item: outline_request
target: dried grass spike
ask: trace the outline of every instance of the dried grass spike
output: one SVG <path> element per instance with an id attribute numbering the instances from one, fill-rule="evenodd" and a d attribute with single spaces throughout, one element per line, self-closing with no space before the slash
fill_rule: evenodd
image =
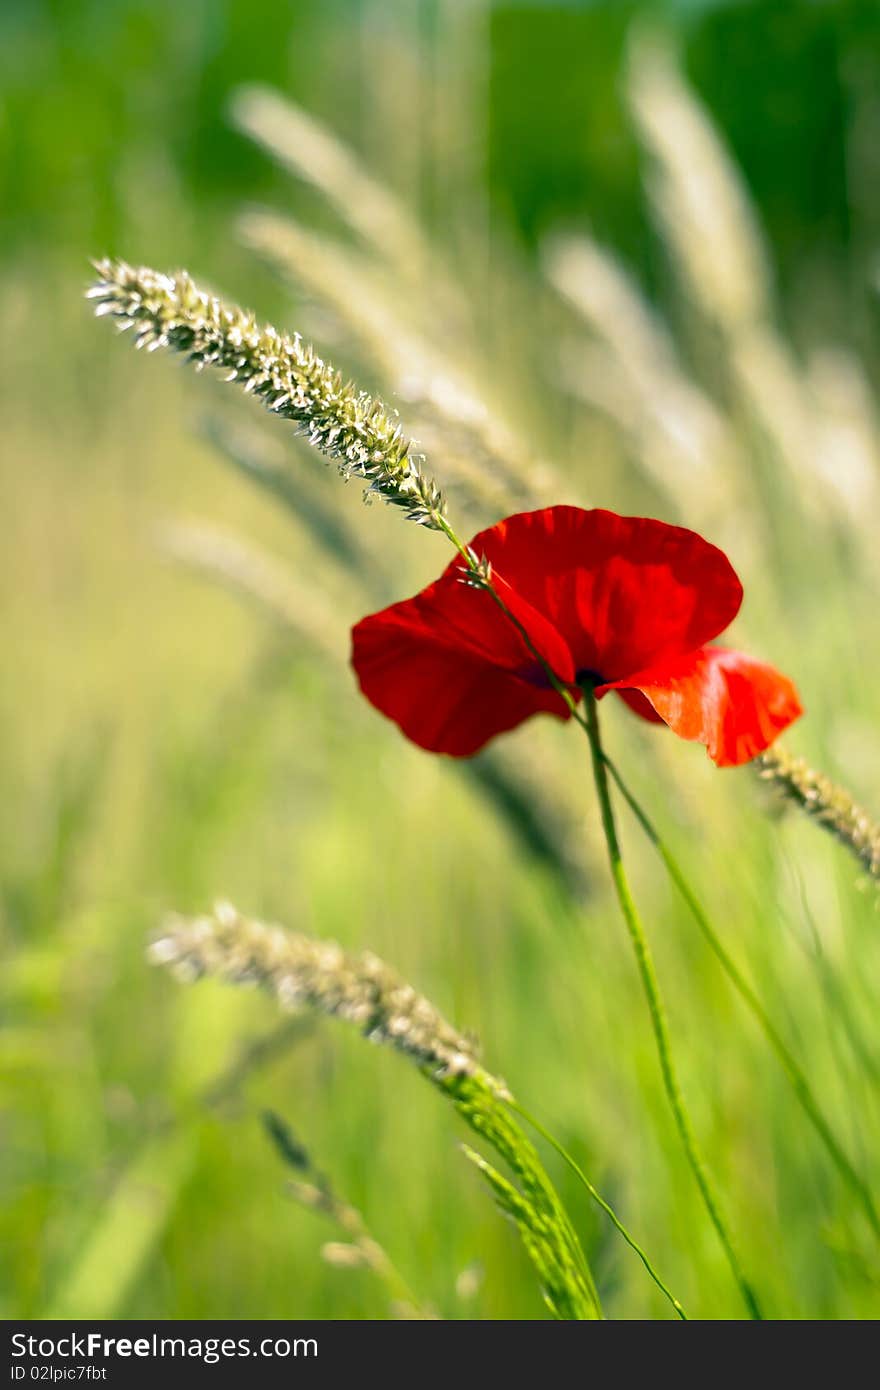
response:
<path id="1" fill-rule="evenodd" d="M 756 759 L 759 775 L 818 824 L 835 836 L 857 859 L 872 878 L 880 881 L 880 824 L 842 788 L 824 774 L 811 768 L 804 759 L 795 757 L 776 745 Z"/>
<path id="2" fill-rule="evenodd" d="M 446 505 L 437 485 L 422 472 L 421 462 L 397 420 L 380 402 L 348 382 L 297 335 L 283 334 L 270 325 L 260 326 L 254 316 L 199 289 L 184 270 L 170 277 L 145 267 L 135 268 L 120 260 L 105 259 L 95 264 L 100 279 L 87 291 L 97 315 L 113 317 L 122 331 L 133 329 L 136 347 L 151 350 L 164 346 L 185 356 L 196 368 L 215 367 L 259 399 L 269 411 L 295 423 L 310 445 L 337 463 L 343 476 L 357 476 L 367 481 L 366 497 L 376 496 L 404 510 L 407 518 L 433 529 L 441 529 Z"/>
<path id="3" fill-rule="evenodd" d="M 349 954 L 333 941 L 317 939 L 242 916 L 230 903 L 217 903 L 212 915 L 198 918 L 170 917 L 151 949 L 151 958 L 188 981 L 210 974 L 234 983 L 254 983 L 273 995 L 285 1008 L 308 1007 L 353 1023 L 369 1040 L 389 1045 L 431 1070 L 447 1075 L 473 1075 L 479 1070 L 473 1040 L 452 1027 L 433 1005 L 380 960 L 369 953 Z"/>
<path id="4" fill-rule="evenodd" d="M 399 268 L 422 275 L 429 253 L 422 231 L 403 203 L 367 170 L 355 152 L 311 114 L 269 88 L 255 84 L 239 88 L 231 103 L 231 117 L 240 130 L 264 148 L 279 164 L 320 190 L 350 227 L 369 245 Z"/>

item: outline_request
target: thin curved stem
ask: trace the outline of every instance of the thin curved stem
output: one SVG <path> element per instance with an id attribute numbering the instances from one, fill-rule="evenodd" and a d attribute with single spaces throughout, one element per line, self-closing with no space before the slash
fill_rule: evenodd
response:
<path id="1" fill-rule="evenodd" d="M 762 1316 L 756 1297 L 743 1272 L 708 1171 L 703 1162 L 675 1070 L 664 1008 L 650 950 L 626 876 L 616 831 L 599 731 L 596 699 L 591 689 L 584 689 L 586 716 L 577 707 L 577 701 L 534 645 L 527 631 L 504 602 L 471 549 L 463 543 L 442 514 L 437 525 L 458 551 L 476 582 L 488 591 L 498 606 L 520 633 L 526 645 L 542 666 L 552 687 L 559 693 L 573 718 L 582 726 L 590 742 L 595 779 L 615 889 L 632 942 L 651 1017 L 665 1089 L 688 1161 L 751 1318 L 760 1320 Z"/>
<path id="2" fill-rule="evenodd" d="M 756 992 L 728 952 L 687 880 L 682 869 L 646 813 L 627 786 L 613 762 L 603 753 L 604 763 L 643 830 L 661 857 L 672 880 L 690 911 L 699 929 L 733 985 L 760 1025 L 791 1084 L 796 1096 L 826 1148 L 837 1169 L 859 1199 L 874 1234 L 880 1240 L 880 1218 L 869 1188 L 839 1143 L 830 1124 L 826 1119 L 802 1069 L 773 1023 Z"/>
<path id="3" fill-rule="evenodd" d="M 593 1185 L 572 1156 L 550 1131 L 515 1099 L 507 1098 L 507 1105 L 521 1116 L 557 1153 L 575 1175 L 592 1199 L 608 1217 L 623 1239 L 640 1259 L 649 1276 L 668 1300 L 681 1320 L 688 1320 L 682 1305 L 659 1276 L 646 1253 L 620 1220 L 614 1210 Z"/>
<path id="4" fill-rule="evenodd" d="M 488 592 L 501 611 L 519 633 L 528 649 L 542 668 L 551 686 L 560 696 L 568 709 L 570 715 L 588 733 L 587 721 L 578 707 L 578 702 L 567 685 L 560 678 L 537 648 L 524 625 L 512 612 L 492 582 L 491 575 L 484 572 L 472 549 L 463 543 L 444 517 L 440 517 L 438 527 L 448 538 L 464 559 L 467 569 L 474 578 L 474 585 Z"/>
<path id="5" fill-rule="evenodd" d="M 612 876 L 618 900 L 632 943 L 641 980 L 648 1004 L 665 1090 L 684 1151 L 708 1214 L 724 1250 L 734 1277 L 751 1317 L 760 1321 L 762 1315 L 756 1296 L 743 1271 L 710 1176 L 703 1160 L 677 1075 L 663 1001 L 649 945 L 626 876 L 616 828 L 599 728 L 597 702 L 591 689 L 585 689 L 585 696 L 588 734 L 592 757 L 594 776 Z"/>

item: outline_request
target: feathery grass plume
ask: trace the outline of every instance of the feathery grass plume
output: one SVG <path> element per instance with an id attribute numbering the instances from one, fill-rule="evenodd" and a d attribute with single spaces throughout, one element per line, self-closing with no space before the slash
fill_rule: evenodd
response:
<path id="1" fill-rule="evenodd" d="M 549 493 L 553 480 L 547 465 L 536 463 L 508 424 L 473 387 L 470 372 L 400 316 L 398 294 L 383 293 L 376 276 L 351 249 L 317 236 L 290 219 L 269 212 L 252 210 L 239 219 L 239 231 L 246 245 L 276 270 L 328 306 L 387 378 L 388 388 L 403 401 L 418 424 L 420 435 L 429 437 L 433 452 L 441 452 L 447 469 L 479 504 L 492 512 L 509 511 L 515 506 L 539 506 Z M 455 350 L 461 356 L 460 339 Z"/>
<path id="2" fill-rule="evenodd" d="M 611 252 L 586 236 L 554 236 L 541 248 L 544 271 L 551 284 L 589 329 L 592 339 L 564 342 L 561 352 L 562 385 L 589 405 L 610 417 L 632 444 L 642 464 L 664 491 L 680 498 L 685 489 L 690 503 L 710 503 L 714 513 L 730 506 L 731 464 L 736 465 L 736 446 L 730 426 L 712 400 L 690 378 L 680 360 L 674 340 L 626 269 Z"/>
<path id="3" fill-rule="evenodd" d="M 824 774 L 811 768 L 803 758 L 795 757 L 776 744 L 757 758 L 756 765 L 760 777 L 819 825 L 837 838 L 853 855 L 872 878 L 880 881 L 880 824 L 842 788 Z"/>
<path id="4" fill-rule="evenodd" d="M 798 488 L 797 500 L 817 522 L 827 523 L 829 512 L 851 526 L 869 565 L 876 566 L 877 550 L 873 526 L 865 526 L 865 517 L 874 514 L 879 494 L 876 472 L 880 443 L 875 421 L 861 411 L 857 399 L 829 399 L 822 378 L 806 374 L 781 335 L 763 325 L 756 325 L 752 332 L 741 334 L 731 347 L 730 359 L 735 381 L 749 422 L 760 444 L 769 446 L 797 485 L 806 469 L 816 487 Z M 849 354 L 839 349 L 835 354 L 848 377 L 857 382 L 861 369 Z"/>
<path id="5" fill-rule="evenodd" d="M 877 488 L 873 469 L 854 463 L 849 433 L 864 423 L 848 404 L 843 415 L 852 421 L 842 436 L 838 410 L 829 410 L 775 324 L 773 284 L 761 231 L 746 186 L 705 110 L 686 85 L 668 45 L 640 35 L 632 45 L 628 86 L 629 104 L 653 164 L 647 180 L 652 204 L 679 276 L 699 317 L 719 336 L 724 349 L 718 362 L 759 448 L 769 446 L 795 486 L 806 469 L 819 487 L 797 490 L 797 501 L 820 523 L 828 517 L 828 501 L 848 519 L 862 521 L 865 488 Z M 756 479 L 771 509 L 788 504 L 791 496 L 777 495 L 762 469 Z M 876 432 L 868 455 L 877 456 L 878 442 Z M 871 534 L 866 558 L 877 555 Z M 856 378 L 860 369 L 853 363 L 849 373 Z"/>
<path id="6" fill-rule="evenodd" d="M 697 304 L 730 329 L 768 317 L 771 294 L 766 256 L 749 197 L 737 170 L 712 123 L 683 80 L 670 45 L 656 34 L 637 31 L 631 41 L 627 79 L 628 102 L 640 135 L 654 162 L 648 174 L 648 191 L 678 271 Z"/>
<path id="7" fill-rule="evenodd" d="M 474 1040 L 454 1029 L 431 1004 L 376 957 L 368 953 L 350 955 L 334 942 L 317 939 L 244 917 L 230 903 L 219 902 L 212 915 L 193 919 L 171 916 L 149 950 L 153 962 L 171 966 L 178 977 L 188 982 L 210 974 L 235 984 L 257 984 L 274 996 L 283 1009 L 310 1008 L 325 1015 L 338 1017 L 359 1027 L 369 1040 L 391 1046 L 441 1076 L 478 1073 Z"/>
<path id="8" fill-rule="evenodd" d="M 428 285 L 441 319 L 459 329 L 471 320 L 468 304 L 426 237 L 417 219 L 411 215 L 403 201 L 368 171 L 357 154 L 334 133 L 306 111 L 268 87 L 255 84 L 239 88 L 231 102 L 231 116 L 237 127 L 287 170 L 319 190 L 347 226 L 399 277 L 403 276 L 423 293 Z"/>
<path id="9" fill-rule="evenodd" d="M 323 124 L 288 98 L 284 98 L 270 88 L 255 84 L 241 87 L 231 101 L 231 115 L 235 124 L 282 166 L 320 190 L 353 230 L 385 257 L 411 263 L 424 261 L 424 240 L 420 227 L 400 200 L 368 172 L 354 152 Z"/>
<path id="10" fill-rule="evenodd" d="M 861 521 L 875 516 L 880 475 L 880 413 L 865 366 L 849 352 L 837 346 L 823 346 L 814 349 L 807 358 L 805 377 L 807 388 L 816 404 L 819 436 L 816 442 L 817 457 L 824 474 L 833 478 L 853 517 Z M 873 540 L 873 521 L 870 526 Z"/>
<path id="11" fill-rule="evenodd" d="M 345 647 L 342 632 L 336 640 L 337 619 L 331 607 L 313 590 L 302 587 L 290 571 L 250 544 L 246 544 L 234 534 L 210 523 L 176 520 L 165 522 L 156 528 L 156 540 L 161 551 L 169 557 L 218 582 L 229 592 L 254 604 L 327 661 L 337 664 L 345 658 Z"/>
<path id="12" fill-rule="evenodd" d="M 438 1315 L 420 1303 L 385 1250 L 371 1234 L 361 1213 L 338 1195 L 328 1177 L 316 1167 L 311 1156 L 282 1118 L 271 1110 L 263 1114 L 264 1126 L 280 1157 L 297 1175 L 287 1185 L 288 1194 L 304 1208 L 322 1215 L 339 1228 L 344 1240 L 325 1243 L 321 1253 L 326 1262 L 341 1268 L 367 1268 L 386 1288 L 394 1317 L 403 1319 L 432 1320 Z"/>
<path id="13" fill-rule="evenodd" d="M 505 1109 L 506 1085 L 479 1066 L 474 1039 L 453 1028 L 433 1005 L 372 954 L 347 954 L 340 946 L 243 917 L 228 903 L 219 903 L 212 916 L 193 919 L 171 916 L 150 948 L 150 958 L 188 982 L 210 974 L 231 983 L 260 985 L 286 1009 L 306 1008 L 353 1023 L 367 1039 L 388 1046 L 410 1058 L 435 1085 L 448 1096 L 469 1126 L 495 1148 L 517 1179 L 516 1220 L 550 1311 L 559 1319 L 594 1320 L 602 1316 L 596 1290 L 579 1241 L 531 1142 Z"/>
<path id="14" fill-rule="evenodd" d="M 296 335 L 283 334 L 270 325 L 260 326 L 255 317 L 200 290 L 185 271 L 169 276 L 107 258 L 95 264 L 100 279 L 88 292 L 99 316 L 111 316 L 122 330 L 134 329 L 135 346 L 151 351 L 163 347 L 183 354 L 198 369 L 215 366 L 260 399 L 270 412 L 294 422 L 312 446 L 337 463 L 343 476 L 357 476 L 369 483 L 365 493 L 404 509 L 407 518 L 433 529 L 441 529 L 446 504 L 436 484 L 421 471 L 420 463 L 411 452 L 412 444 L 382 404 L 350 384 Z"/>

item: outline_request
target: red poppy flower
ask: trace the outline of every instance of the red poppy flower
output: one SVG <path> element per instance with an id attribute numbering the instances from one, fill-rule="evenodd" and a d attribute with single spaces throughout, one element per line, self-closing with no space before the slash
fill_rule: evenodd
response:
<path id="1" fill-rule="evenodd" d="M 771 667 L 730 649 L 705 645 L 730 624 L 742 603 L 742 586 L 725 555 L 694 532 L 654 520 L 564 505 L 513 516 L 474 537 L 472 550 L 491 564 L 492 584 L 528 637 L 528 642 L 488 592 L 463 582 L 463 562 L 456 558 L 437 581 L 415 596 L 362 620 L 353 630 L 353 665 L 364 695 L 414 742 L 427 750 L 462 757 L 474 754 L 491 738 L 539 712 L 569 719 L 570 712 L 533 652 L 537 652 L 576 699 L 589 681 L 599 698 L 614 689 L 638 716 L 666 724 L 683 738 L 703 742 L 717 766 L 741 764 L 765 749 L 803 711 L 793 684 Z"/>

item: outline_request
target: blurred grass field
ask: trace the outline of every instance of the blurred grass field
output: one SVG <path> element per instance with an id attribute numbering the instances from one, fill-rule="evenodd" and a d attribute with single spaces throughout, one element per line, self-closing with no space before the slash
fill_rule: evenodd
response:
<path id="1" fill-rule="evenodd" d="M 487 1062 L 566 1144 L 625 1218 L 692 1317 L 740 1317 L 737 1296 L 671 1131 L 638 982 L 604 871 L 586 745 L 548 720 L 510 736 L 583 839 L 586 886 L 579 900 L 461 769 L 421 754 L 362 702 L 344 668 L 346 627 L 382 601 L 294 518 L 222 461 L 200 431 L 205 415 L 260 431 L 304 487 L 357 535 L 394 597 L 414 592 L 447 562 L 443 543 L 361 497 L 228 388 L 152 357 L 142 362 L 91 320 L 81 298 L 91 256 L 107 252 L 192 274 L 285 327 L 301 328 L 423 432 L 465 533 L 498 516 L 469 489 L 460 443 L 353 330 L 361 304 L 276 275 L 236 234 L 242 203 L 261 203 L 319 235 L 377 303 L 491 401 L 552 499 L 661 516 L 702 530 L 727 550 L 747 590 L 733 638 L 795 676 L 809 713 L 786 741 L 880 812 L 878 314 L 880 25 L 873 5 L 496 5 L 356 0 L 300 4 L 8 3 L 0 17 L 0 316 L 4 334 L 2 482 L 8 526 L 0 557 L 4 676 L 0 688 L 2 934 L 0 1312 L 5 1317 L 388 1317 L 387 1292 L 364 1271 L 331 1267 L 319 1252 L 334 1230 L 292 1202 L 259 1114 L 277 1110 L 363 1216 L 420 1297 L 445 1317 L 537 1318 L 545 1313 L 524 1254 L 455 1147 L 463 1136 L 445 1107 L 407 1064 L 324 1022 L 209 1105 L 203 1095 L 277 1020 L 262 998 L 209 983 L 183 989 L 145 963 L 145 943 L 167 909 L 198 912 L 222 895 L 250 913 L 377 952 L 483 1043 Z M 718 773 L 700 751 L 645 726 L 603 705 L 609 749 L 666 832 L 869 1181 L 880 1175 L 877 899 L 843 851 L 793 815 L 781 816 L 749 770 Z M 686 1093 L 748 1270 L 774 1318 L 872 1318 L 880 1314 L 876 1250 L 858 1209 L 804 1120 L 779 1069 L 627 818 L 624 843 L 663 982 Z M 292 177 L 229 122 L 234 91 L 267 82 L 346 141 L 426 231 L 466 304 L 466 330 L 447 331 L 436 268 L 407 282 L 304 179 Z M 156 528 L 180 519 L 216 525 L 273 557 L 332 610 L 339 661 L 318 659 L 290 630 L 162 553 Z M 610 1317 L 664 1317 L 669 1311 L 636 1261 L 548 1156 L 584 1240 Z M 682 47 L 682 72 L 634 23 L 650 7 Z"/>

